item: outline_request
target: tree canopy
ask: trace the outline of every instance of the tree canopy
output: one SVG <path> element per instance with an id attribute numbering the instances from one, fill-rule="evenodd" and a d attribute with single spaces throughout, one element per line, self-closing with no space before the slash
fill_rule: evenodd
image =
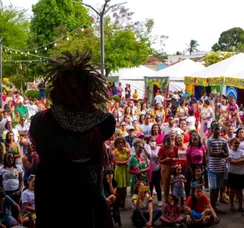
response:
<path id="1" fill-rule="evenodd" d="M 228 30 L 221 33 L 218 42 L 213 45 L 212 48 L 213 51 L 235 51 L 237 47 L 241 45 L 239 44 L 244 44 L 244 31 L 242 28 L 238 27 L 234 27 L 234 28 Z"/>
<path id="2" fill-rule="evenodd" d="M 203 61 L 206 63 L 204 64 L 206 67 L 221 61 L 230 57 L 234 55 L 236 53 L 230 52 L 222 52 L 220 51 L 216 52 L 212 52 L 204 56 Z"/>
<path id="3" fill-rule="evenodd" d="M 198 44 L 197 40 L 190 40 L 190 42 L 186 51 L 189 52 L 190 55 L 193 53 L 191 52 L 198 51 L 197 47 L 200 45 Z"/>
<path id="4" fill-rule="evenodd" d="M 90 16 L 88 14 L 87 9 L 80 4 L 75 4 L 70 0 L 39 0 L 32 8 L 33 13 L 33 17 L 32 17 L 30 30 L 33 37 L 34 42 L 38 45 L 43 45 L 48 43 L 54 40 L 58 37 L 58 28 L 63 29 L 63 32 L 69 32 L 79 27 L 83 27 L 85 28 L 90 26 L 91 24 Z"/>
<path id="5" fill-rule="evenodd" d="M 132 17 L 133 13 L 128 9 L 122 6 L 119 6 L 112 9 L 104 19 L 104 29 L 105 51 L 105 62 L 106 76 L 113 70 L 117 70 L 122 68 L 138 66 L 145 63 L 153 52 L 152 45 L 154 38 L 151 34 L 154 23 L 152 19 L 147 19 L 142 22 L 133 22 Z M 100 63 L 100 58 L 99 35 L 99 18 L 95 15 L 93 19 L 94 23 L 91 27 L 87 28 L 83 31 L 79 30 L 74 33 L 70 34 L 70 40 L 64 40 L 58 43 L 58 48 L 54 49 L 53 55 L 57 55 L 66 50 L 72 51 L 77 49 L 82 50 L 92 49 L 93 55 L 93 61 L 99 65 Z"/>

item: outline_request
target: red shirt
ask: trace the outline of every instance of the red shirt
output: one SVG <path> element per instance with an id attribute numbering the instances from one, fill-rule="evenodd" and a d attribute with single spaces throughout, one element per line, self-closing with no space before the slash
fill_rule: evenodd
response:
<path id="1" fill-rule="evenodd" d="M 165 159 L 167 157 L 174 158 L 178 158 L 178 147 L 175 146 L 174 148 L 167 148 L 162 146 L 159 151 L 158 153 L 158 157 L 161 159 Z M 169 165 L 173 165 L 177 164 L 177 161 L 169 161 L 166 163 L 165 164 Z"/>
<path id="2" fill-rule="evenodd" d="M 197 203 L 195 207 L 193 208 L 192 201 L 192 196 L 188 197 L 187 201 L 186 202 L 186 206 L 190 207 L 193 210 L 194 209 L 196 212 L 202 213 L 206 208 L 204 208 L 210 204 L 210 203 L 207 197 L 205 196 L 207 195 L 202 194 L 200 198 L 197 201 Z"/>

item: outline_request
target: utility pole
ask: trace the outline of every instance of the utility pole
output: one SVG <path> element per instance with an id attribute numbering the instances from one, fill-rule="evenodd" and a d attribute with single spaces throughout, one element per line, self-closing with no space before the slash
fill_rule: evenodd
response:
<path id="1" fill-rule="evenodd" d="M 91 9 L 99 16 L 100 28 L 100 62 L 101 72 L 102 76 L 105 76 L 105 56 L 104 39 L 104 17 L 107 12 L 111 9 L 123 4 L 128 3 L 126 2 L 125 2 L 117 4 L 110 6 L 107 9 L 108 3 L 112 0 L 105 0 L 105 2 L 103 6 L 101 11 L 100 12 L 98 11 L 92 6 L 88 4 L 82 2 L 72 1 L 72 2 L 80 4 L 85 6 Z"/>
<path id="2" fill-rule="evenodd" d="M 0 40 L 0 84 L 1 82 L 0 87 L 0 108 L 2 108 L 2 90 L 3 86 L 2 71 L 2 43 L 3 37 L 1 37 Z"/>

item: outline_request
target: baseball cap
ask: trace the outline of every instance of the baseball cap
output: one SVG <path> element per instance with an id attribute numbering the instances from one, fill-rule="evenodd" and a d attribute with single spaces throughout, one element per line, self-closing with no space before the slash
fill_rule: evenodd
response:
<path id="1" fill-rule="evenodd" d="M 134 127 L 132 126 L 127 126 L 126 128 L 127 132 L 129 130 L 134 130 Z"/>
<path id="2" fill-rule="evenodd" d="M 138 132 L 136 136 L 138 138 L 145 135 L 144 134 L 143 132 L 142 132 Z"/>

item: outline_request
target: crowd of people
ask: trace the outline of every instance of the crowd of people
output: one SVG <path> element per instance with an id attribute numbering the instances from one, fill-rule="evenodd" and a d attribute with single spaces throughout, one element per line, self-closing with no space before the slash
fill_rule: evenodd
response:
<path id="1" fill-rule="evenodd" d="M 31 227 L 35 227 L 35 199 L 34 192 L 36 167 L 37 167 L 39 161 L 39 157 L 31 143 L 29 135 L 29 130 L 32 117 L 39 111 L 49 108 L 49 106 L 46 98 L 33 100 L 22 96 L 17 90 L 12 92 L 12 93 L 2 110 L 0 117 L 0 178 L 0 206 L 1 210 L 0 215 L 0 227 L 4 228 L 6 227 L 10 227 L 21 224 Z"/>
<path id="2" fill-rule="evenodd" d="M 241 211 L 244 216 L 244 210 L 242 206 L 242 191 L 244 187 L 244 151 L 243 108 L 242 104 L 238 105 L 235 98 L 217 94 L 205 94 L 197 101 L 194 96 L 186 97 L 180 92 L 170 92 L 167 99 L 159 92 L 155 97 L 154 104 L 149 107 L 147 103 L 121 96 L 120 102 L 111 100 L 109 106 L 109 110 L 113 115 L 116 121 L 116 132 L 106 143 L 107 153 L 107 163 L 105 168 L 112 168 L 114 172 L 113 179 L 117 194 L 107 191 L 105 196 L 115 195 L 118 204 L 123 208 L 128 207 L 133 207 L 132 220 L 137 227 L 152 227 L 155 221 L 159 219 L 164 226 L 173 225 L 180 225 L 209 227 L 220 222 L 218 215 L 227 213 L 216 207 L 220 204 L 229 204 L 231 212 Z M 125 201 L 128 186 L 132 200 L 132 205 L 126 205 Z M 155 193 L 157 197 L 157 207 L 151 203 Z M 206 195 L 210 191 L 210 201 Z M 235 201 L 239 202 L 236 208 Z"/>
<path id="3" fill-rule="evenodd" d="M 52 227 L 52 224 L 81 224 L 77 220 L 62 221 L 59 216 L 63 209 L 62 204 L 72 208 L 77 204 L 85 205 L 86 209 L 82 215 L 84 224 L 88 227 L 100 227 L 102 222 L 110 227 L 103 201 L 107 203 L 106 208 L 114 208 L 118 207 L 122 210 L 131 210 L 131 219 L 135 226 L 151 228 L 158 219 L 165 226 L 210 227 L 220 222 L 219 215 L 226 212 L 218 208 L 219 204 L 229 204 L 231 213 L 240 211 L 244 215 L 242 204 L 244 183 L 244 150 L 243 105 L 237 103 L 234 98 L 216 94 L 205 94 L 197 101 L 194 96 L 184 97 L 182 92 L 170 92 L 167 98 L 158 90 L 152 105 L 138 99 L 137 90 L 132 95 L 129 84 L 124 90 L 119 82 L 117 93 L 119 99 L 106 101 L 107 90 L 100 87 L 100 93 L 96 92 L 100 81 L 99 74 L 91 73 L 91 67 L 85 68 L 88 57 L 79 62 L 82 75 L 90 75 L 90 84 L 99 83 L 89 87 L 76 78 L 77 84 L 70 81 L 62 67 L 58 73 L 54 73 L 53 88 L 51 95 L 53 104 L 51 108 L 43 93 L 43 84 L 40 88 L 41 99 L 33 100 L 23 96 L 17 91 L 13 91 L 12 96 L 2 110 L 0 125 L 0 209 L 0 227 L 9 227 L 19 224 L 24 224 L 34 228 L 39 217 L 39 227 Z M 105 104 L 110 113 L 98 111 L 94 104 Z M 80 215 L 80 211 L 66 211 L 66 215 Z M 68 196 L 76 197 L 71 200 L 59 201 Z M 72 90 L 63 87 L 65 79 Z M 128 191 L 131 198 L 130 203 L 126 202 Z M 84 185 L 77 185 L 79 177 Z M 52 197 L 52 204 L 48 204 L 49 197 Z M 55 218 L 54 210 L 60 211 Z M 101 185 L 102 198 L 100 198 L 100 181 Z M 102 171 L 103 175 L 101 181 L 99 175 Z M 36 217 L 36 204 L 39 208 Z M 42 188 L 46 183 L 49 188 Z M 67 69 L 73 71 L 68 64 Z M 210 191 L 210 198 L 206 196 Z M 38 185 L 35 189 L 35 180 Z"/>

